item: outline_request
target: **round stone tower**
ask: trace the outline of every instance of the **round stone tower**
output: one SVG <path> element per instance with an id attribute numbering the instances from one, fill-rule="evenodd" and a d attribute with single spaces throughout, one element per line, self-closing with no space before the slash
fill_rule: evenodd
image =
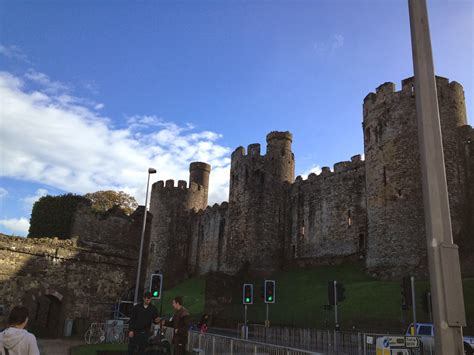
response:
<path id="1" fill-rule="evenodd" d="M 284 239 L 286 198 L 289 186 L 294 181 L 294 156 L 291 150 L 292 136 L 290 132 L 271 132 L 267 137 L 267 150 L 265 155 L 261 155 L 259 144 L 249 144 L 246 155 L 244 147 L 239 147 L 233 152 L 231 161 L 229 205 L 229 221 L 239 221 L 229 225 L 229 242 L 227 257 L 222 269 L 232 274 L 244 268 L 252 272 L 263 274 L 271 272 L 279 267 L 283 259 L 283 253 L 282 248 Z"/>
<path id="2" fill-rule="evenodd" d="M 149 255 L 147 270 L 147 277 L 152 273 L 159 271 L 164 274 L 164 281 L 167 286 L 174 284 L 180 281 L 179 277 L 184 278 L 188 272 L 189 250 L 191 231 L 191 211 L 205 209 L 207 205 L 209 176 L 211 168 L 208 164 L 200 162 L 190 163 L 190 184 L 188 188 L 186 181 L 179 180 L 176 187 L 174 180 L 160 181 L 153 183 L 150 200 L 150 211 L 153 216 L 150 238 Z"/>
<path id="3" fill-rule="evenodd" d="M 424 274 L 427 269 L 427 261 L 420 153 L 418 142 L 416 107 L 413 77 L 402 81 L 402 90 L 396 93 L 394 83 L 384 83 L 376 89 L 376 93 L 369 93 L 364 100 L 363 109 L 364 148 L 365 152 L 368 229 L 367 252 L 366 264 L 369 271 L 383 277 L 396 277 L 411 273 Z M 461 162 L 457 142 L 457 127 L 466 124 L 466 118 L 462 88 L 457 82 L 449 83 L 448 79 L 436 77 L 448 185 L 453 232 L 460 230 L 462 222 L 461 214 L 463 197 L 463 188 L 459 178 Z"/>

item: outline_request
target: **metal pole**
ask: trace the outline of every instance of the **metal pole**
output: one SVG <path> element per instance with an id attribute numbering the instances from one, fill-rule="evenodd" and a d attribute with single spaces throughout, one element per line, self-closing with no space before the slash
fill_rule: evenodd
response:
<path id="1" fill-rule="evenodd" d="M 338 314 L 337 295 L 337 282 L 338 281 L 334 280 L 334 296 L 335 314 L 335 321 L 334 340 L 334 350 L 337 351 L 337 333 L 336 331 L 338 327 Z"/>
<path id="2" fill-rule="evenodd" d="M 338 313 L 337 296 L 337 281 L 334 281 L 334 302 L 335 308 L 334 306 L 335 312 L 335 328 L 337 328 L 338 322 Z"/>
<path id="3" fill-rule="evenodd" d="M 429 292 L 427 293 L 428 301 L 427 299 L 429 311 L 429 318 L 431 323 L 433 322 L 432 315 L 432 310 L 431 297 L 431 293 Z"/>
<path id="4" fill-rule="evenodd" d="M 269 305 L 270 304 L 266 303 L 266 318 L 265 327 L 269 327 L 270 323 L 269 325 Z"/>
<path id="5" fill-rule="evenodd" d="M 142 257 L 143 249 L 144 239 L 146 224 L 147 213 L 148 193 L 150 176 L 150 172 L 149 170 L 148 174 L 145 205 L 144 208 L 144 216 L 142 229 L 141 234 L 141 238 L 139 256 L 139 260 L 137 272 L 136 283 L 134 298 L 134 305 L 136 305 L 138 300 L 139 283 L 141 270 Z"/>
<path id="6" fill-rule="evenodd" d="M 245 304 L 244 311 L 244 335 L 243 335 L 245 340 L 248 340 L 247 323 L 247 304 Z"/>
<path id="7" fill-rule="evenodd" d="M 415 287 L 414 276 L 411 276 L 410 279 L 411 283 L 412 303 L 413 317 L 414 331 L 414 335 L 417 335 L 417 327 L 416 310 L 416 306 Z"/>
<path id="8" fill-rule="evenodd" d="M 420 148 L 424 209 L 428 255 L 431 290 L 433 298 L 433 313 L 435 333 L 436 354 L 443 355 L 463 355 L 463 345 L 462 328 L 466 323 L 458 252 L 457 247 L 453 242 L 442 140 L 431 44 L 426 0 L 408 0 L 415 82 L 415 92 L 418 127 L 418 139 Z"/>

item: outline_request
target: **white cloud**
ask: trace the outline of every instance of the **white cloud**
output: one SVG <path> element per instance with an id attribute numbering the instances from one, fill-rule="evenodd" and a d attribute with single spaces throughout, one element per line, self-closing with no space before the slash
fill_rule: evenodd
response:
<path id="1" fill-rule="evenodd" d="M 28 233 L 29 227 L 29 221 L 26 217 L 22 217 L 20 218 L 2 219 L 0 220 L 0 224 L 11 231 L 15 234 L 19 234 L 25 237 Z"/>
<path id="2" fill-rule="evenodd" d="M 0 199 L 1 199 L 8 195 L 8 191 L 5 188 L 1 187 L 0 188 Z"/>
<path id="3" fill-rule="evenodd" d="M 31 64 L 27 57 L 19 47 L 14 45 L 7 46 L 2 44 L 0 44 L 0 54 L 8 58 L 18 60 Z"/>
<path id="4" fill-rule="evenodd" d="M 342 48 L 344 45 L 344 36 L 340 34 L 334 34 L 331 38 L 330 40 L 317 42 L 314 44 L 314 48 L 319 55 L 324 56 L 328 56 L 334 54 L 338 48 Z"/>
<path id="5" fill-rule="evenodd" d="M 210 193 L 210 203 L 225 201 L 228 197 L 229 159 L 230 149 L 217 143 L 221 135 L 208 131 L 198 131 L 191 125 L 180 126 L 154 116 L 135 116 L 129 119 L 129 126 L 121 129 L 112 128 L 110 119 L 101 115 L 87 104 L 87 100 L 69 95 L 66 86 L 52 80 L 42 73 L 30 72 L 23 79 L 6 72 L 0 72 L 0 115 L 3 125 L 1 132 L 3 166 L 0 172 L 1 176 L 30 181 L 56 187 L 68 192 L 85 193 L 105 189 L 123 190 L 134 196 L 143 204 L 148 167 L 155 167 L 158 172 L 153 179 L 188 179 L 190 161 L 204 161 L 212 165 Z M 42 87 L 31 90 L 31 80 Z"/>
<path id="6" fill-rule="evenodd" d="M 315 173 L 317 175 L 319 175 L 322 171 L 321 167 L 318 165 L 312 167 L 303 173 L 302 172 L 301 176 L 303 179 L 307 179 L 310 174 Z"/>
<path id="7" fill-rule="evenodd" d="M 27 211 L 31 211 L 31 209 L 34 203 L 42 197 L 47 195 L 48 194 L 48 190 L 40 188 L 41 189 L 37 189 L 35 195 L 29 195 L 22 199 L 24 206 Z"/>

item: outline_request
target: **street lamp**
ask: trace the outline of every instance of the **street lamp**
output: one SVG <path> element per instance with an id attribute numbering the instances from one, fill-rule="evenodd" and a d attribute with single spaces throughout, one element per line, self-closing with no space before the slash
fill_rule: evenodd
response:
<path id="1" fill-rule="evenodd" d="M 136 305 L 138 300 L 139 283 L 140 277 L 142 258 L 144 238 L 146 226 L 147 211 L 148 197 L 149 186 L 150 176 L 151 174 L 155 174 L 157 171 L 153 168 L 149 168 L 148 171 L 148 176 L 146 192 L 146 196 L 144 212 L 143 224 L 141 234 L 141 238 L 140 249 L 139 253 L 137 275 L 136 279 L 136 283 L 134 297 L 134 305 Z"/>

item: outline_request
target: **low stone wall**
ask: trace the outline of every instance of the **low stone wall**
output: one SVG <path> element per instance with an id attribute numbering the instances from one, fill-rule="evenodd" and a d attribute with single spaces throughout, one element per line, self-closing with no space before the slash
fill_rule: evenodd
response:
<path id="1" fill-rule="evenodd" d="M 0 316 L 0 327 L 4 326 L 11 308 L 20 303 L 26 305 L 30 310 L 30 325 L 41 336 L 57 336 L 62 335 L 66 319 L 74 319 L 78 333 L 91 321 L 109 318 L 113 303 L 133 286 L 137 262 L 135 252 L 111 247 L 99 249 L 78 246 L 76 239 L 60 240 L 53 238 L 29 239 L 0 235 L 0 309 L 3 305 L 3 312 Z"/>

